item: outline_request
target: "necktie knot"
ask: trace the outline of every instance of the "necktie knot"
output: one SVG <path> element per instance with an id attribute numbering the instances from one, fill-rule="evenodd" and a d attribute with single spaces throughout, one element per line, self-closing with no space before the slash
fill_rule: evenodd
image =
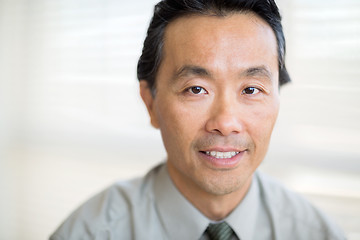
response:
<path id="1" fill-rule="evenodd" d="M 210 223 L 206 231 L 207 231 L 209 236 L 211 240 L 229 240 L 232 238 L 233 232 L 232 228 L 225 222 L 221 222 L 221 223 L 214 224 Z"/>

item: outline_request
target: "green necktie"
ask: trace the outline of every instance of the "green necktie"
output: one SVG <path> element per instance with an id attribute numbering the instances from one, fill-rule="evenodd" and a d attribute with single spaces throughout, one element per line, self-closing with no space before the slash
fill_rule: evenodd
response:
<path id="1" fill-rule="evenodd" d="M 210 223 L 206 231 L 210 237 L 211 240 L 229 240 L 231 239 L 233 235 L 233 231 L 231 227 L 225 222 L 221 222 L 221 223 L 214 224 Z"/>

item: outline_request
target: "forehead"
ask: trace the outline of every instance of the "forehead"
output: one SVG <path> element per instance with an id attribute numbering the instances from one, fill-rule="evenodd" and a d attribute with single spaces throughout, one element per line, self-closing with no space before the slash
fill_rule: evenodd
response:
<path id="1" fill-rule="evenodd" d="M 260 62 L 261 60 L 266 61 L 272 58 L 277 63 L 277 46 L 275 34 L 271 28 L 264 20 L 253 13 L 236 13 L 225 16 L 195 15 L 190 15 L 181 17 L 175 20 L 168 25 L 165 31 L 163 54 L 163 60 L 171 61 L 175 64 L 179 61 L 187 61 L 189 62 L 201 60 L 204 64 L 209 63 L 215 63 L 220 61 L 234 64 L 234 60 L 240 64 L 242 59 L 247 62 L 256 61 Z"/>
<path id="2" fill-rule="evenodd" d="M 176 28 L 180 29 L 181 26 L 186 29 L 190 32 L 195 29 L 197 30 L 202 29 L 206 30 L 210 27 L 222 26 L 224 30 L 231 28 L 235 32 L 242 29 L 250 30 L 254 25 L 265 27 L 263 30 L 270 29 L 271 31 L 271 28 L 267 22 L 255 13 L 250 11 L 246 11 L 242 12 L 236 12 L 230 13 L 223 15 L 218 15 L 210 13 L 206 14 L 187 14 L 183 16 L 177 18 L 170 22 L 167 27 L 167 32 L 170 33 L 172 28 Z"/>

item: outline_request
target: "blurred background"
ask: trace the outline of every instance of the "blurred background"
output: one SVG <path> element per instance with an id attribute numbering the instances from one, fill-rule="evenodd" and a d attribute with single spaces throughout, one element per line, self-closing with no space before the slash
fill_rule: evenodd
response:
<path id="1" fill-rule="evenodd" d="M 30 240 L 47 239 L 50 234 L 71 211 L 91 196 L 115 181 L 142 175 L 152 166 L 166 159 L 159 132 L 151 128 L 146 111 L 138 95 L 138 84 L 136 78 L 136 66 L 155 0 L 139 0 L 133 1 L 111 0 L 0 0 L 0 240 Z M 281 89 L 282 107 L 268 155 L 260 169 L 280 180 L 287 186 L 304 195 L 338 222 L 345 230 L 350 240 L 360 239 L 360 2 L 356 0 L 277 0 L 283 16 L 288 48 L 287 63 L 293 82 Z"/>

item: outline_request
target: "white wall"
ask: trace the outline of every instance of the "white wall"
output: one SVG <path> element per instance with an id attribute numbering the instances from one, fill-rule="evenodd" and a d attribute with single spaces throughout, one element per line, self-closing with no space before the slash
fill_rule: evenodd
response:
<path id="1" fill-rule="evenodd" d="M 22 115 L 24 104 L 23 70 L 24 64 L 22 55 L 24 51 L 23 44 L 23 20 L 25 12 L 23 2 L 0 1 L 0 190 L 0 239 L 16 239 L 16 230 L 19 226 L 19 221 L 17 209 L 20 203 L 19 198 L 20 186 L 18 179 L 17 165 L 12 157 L 12 153 L 13 149 L 18 149 L 19 141 L 19 136 L 22 126 Z"/>
<path id="2" fill-rule="evenodd" d="M 0 200 L 0 240 L 25 239 L 45 239 L 72 210 L 90 196 L 116 180 L 143 174 L 149 168 L 165 158 L 159 133 L 150 127 L 147 115 L 138 95 L 136 75 L 136 64 L 155 0 L 120 1 L 110 0 L 62 0 L 44 1 L 0 0 Z M 280 6 L 283 13 L 285 32 L 288 42 L 288 67 L 294 82 L 281 90 L 282 106 L 269 153 L 261 168 L 281 180 L 289 187 L 304 194 L 336 219 L 346 230 L 351 240 L 360 239 L 359 225 L 360 211 L 360 90 L 360 2 L 353 0 L 337 1 L 281 0 Z"/>

